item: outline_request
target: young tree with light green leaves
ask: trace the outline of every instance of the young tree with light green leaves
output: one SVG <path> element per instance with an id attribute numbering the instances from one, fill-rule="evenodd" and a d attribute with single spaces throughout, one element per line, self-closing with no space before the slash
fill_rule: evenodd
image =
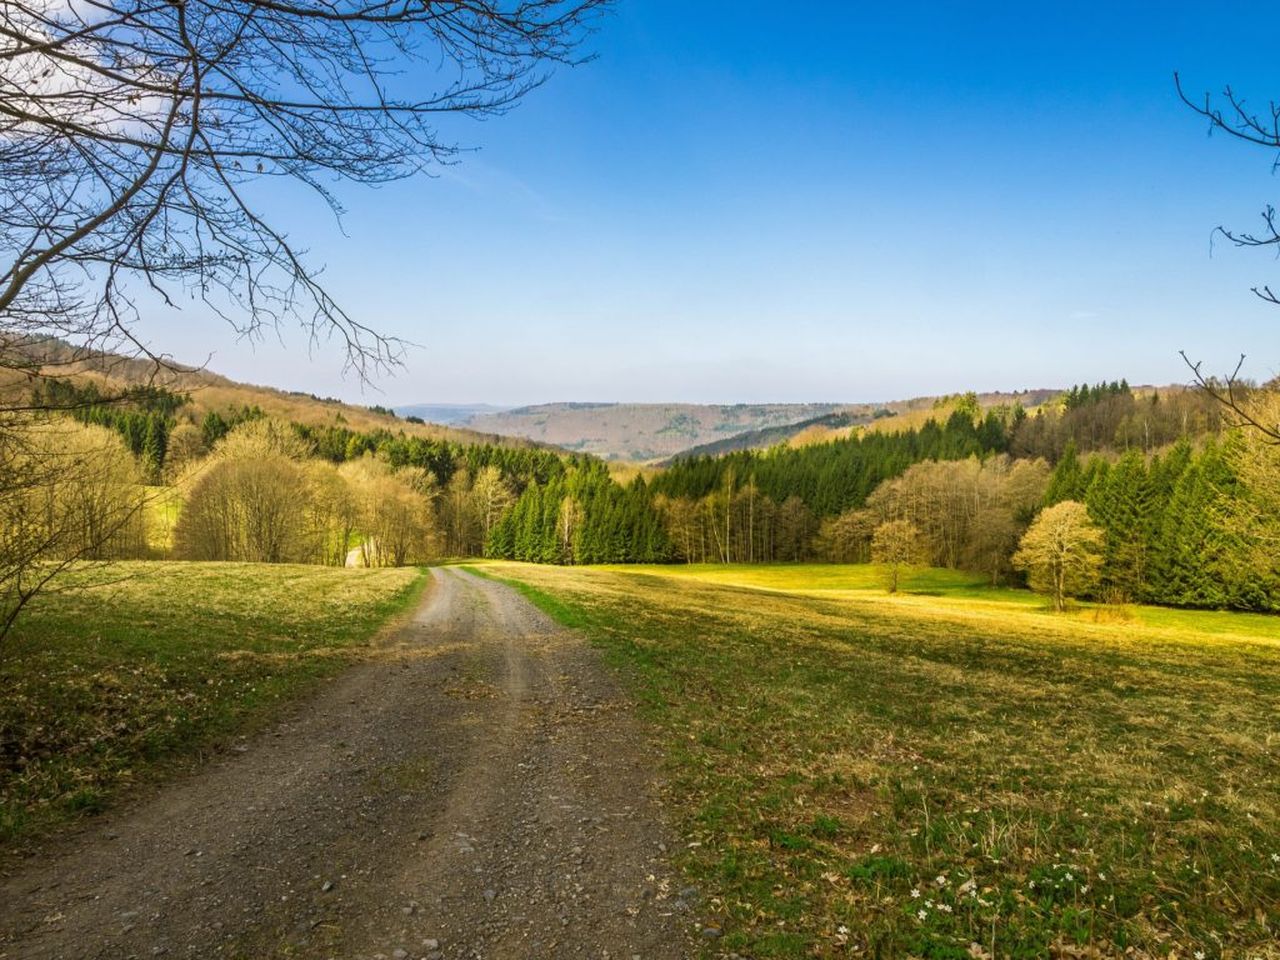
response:
<path id="1" fill-rule="evenodd" d="M 871 544 L 871 561 L 882 566 L 886 588 L 892 594 L 898 591 L 903 574 L 911 568 L 922 565 L 926 562 L 927 548 L 920 529 L 909 520 L 899 519 L 882 523 L 874 532 Z"/>
<path id="2" fill-rule="evenodd" d="M 1032 589 L 1052 597 L 1055 611 L 1061 612 L 1065 607 L 1066 600 L 1086 593 L 1098 583 L 1103 560 L 1104 532 L 1090 519 L 1087 507 L 1078 501 L 1067 500 L 1044 509 L 1028 529 L 1012 559 L 1013 568 L 1026 572 Z"/>

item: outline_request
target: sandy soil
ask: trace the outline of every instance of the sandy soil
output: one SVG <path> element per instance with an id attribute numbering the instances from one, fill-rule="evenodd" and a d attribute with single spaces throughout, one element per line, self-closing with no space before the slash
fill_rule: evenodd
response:
<path id="1" fill-rule="evenodd" d="M 455 570 L 437 570 L 423 605 L 377 657 L 348 671 L 262 736 L 240 743 L 221 760 L 8 870 L 0 880 L 0 958 L 244 957 L 335 958 L 670 958 L 690 956 L 698 911 L 695 893 L 680 890 L 664 858 L 673 843 L 656 800 L 652 753 L 626 702 L 589 646 L 549 621 L 510 589 Z"/>

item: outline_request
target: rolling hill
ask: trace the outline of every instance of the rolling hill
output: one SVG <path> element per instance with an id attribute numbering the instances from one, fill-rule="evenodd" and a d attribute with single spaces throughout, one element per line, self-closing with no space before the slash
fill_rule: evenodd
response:
<path id="1" fill-rule="evenodd" d="M 695 446 L 762 429 L 788 426 L 845 410 L 845 405 L 832 403 L 707 405 L 675 403 L 665 404 L 599 403 L 549 403 L 472 416 L 457 424 L 473 430 L 505 436 L 516 436 L 608 459 L 644 462 L 663 459 Z"/>
<path id="2" fill-rule="evenodd" d="M 717 405 L 677 403 L 662 404 L 557 402 L 503 410 L 476 405 L 422 404 L 397 408 L 397 412 L 491 435 L 523 438 L 617 462 L 661 464 L 681 455 L 715 455 L 785 443 L 794 444 L 818 443 L 836 439 L 860 428 L 900 429 L 931 416 L 947 416 L 949 398 L 921 397 L 883 403 L 789 403 Z M 1005 393 L 982 393 L 977 398 L 984 407 L 1017 401 L 1031 408 L 1062 392 L 1054 388 Z"/>
<path id="3" fill-rule="evenodd" d="M 151 385 L 190 395 L 191 404 L 184 408 L 184 416 L 197 422 L 210 410 L 223 414 L 246 407 L 256 407 L 269 417 L 314 427 L 338 424 L 357 431 L 370 432 L 383 429 L 421 437 L 470 444 L 492 444 L 504 446 L 538 446 L 537 442 L 512 434 L 483 433 L 466 427 L 407 420 L 384 408 L 363 406 L 312 394 L 238 382 L 208 370 L 175 364 L 159 370 L 151 362 L 108 354 L 84 354 L 58 343 L 41 345 L 37 367 L 58 378 L 65 378 L 82 385 L 93 382 L 109 395 L 134 386 Z M 30 393 L 32 381 L 17 371 L 9 369 L 0 380 L 0 400 L 24 400 Z"/>

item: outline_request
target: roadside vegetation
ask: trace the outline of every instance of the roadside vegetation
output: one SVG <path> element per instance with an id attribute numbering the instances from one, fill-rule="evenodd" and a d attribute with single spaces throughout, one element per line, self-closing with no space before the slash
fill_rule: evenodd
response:
<path id="1" fill-rule="evenodd" d="M 492 563 L 481 570 L 514 581 L 546 611 L 586 633 L 625 674 L 666 747 L 669 804 L 686 839 L 682 865 L 706 895 L 701 922 L 725 930 L 713 950 L 759 957 L 821 956 L 1275 958 L 1280 927 L 1280 753 L 1280 622 L 1263 615 L 1076 603 L 1060 616 L 1033 593 L 991 587 L 982 576 L 934 569 L 904 572 L 897 596 L 885 593 L 882 568 L 867 565 L 652 567 L 578 570 Z"/>
<path id="2" fill-rule="evenodd" d="M 124 792 L 164 771 L 200 760 L 232 736 L 251 731 L 272 718 L 279 707 L 366 653 L 378 626 L 414 601 L 423 579 L 418 570 L 336 570 L 313 566 L 126 562 L 111 565 L 109 581 L 100 567 L 74 568 L 16 624 L 0 663 L 0 848 L 13 847 L 80 816 L 101 811 Z"/>

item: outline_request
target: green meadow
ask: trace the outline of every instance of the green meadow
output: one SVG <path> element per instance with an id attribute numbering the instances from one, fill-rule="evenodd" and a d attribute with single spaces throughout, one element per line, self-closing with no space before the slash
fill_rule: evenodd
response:
<path id="1" fill-rule="evenodd" d="M 1030 592 L 993 589 L 976 577 L 936 570 L 918 571 L 896 597 L 885 594 L 874 566 L 558 568 L 486 563 L 481 572 L 513 581 L 543 609 L 586 634 L 622 672 L 665 745 L 668 804 L 686 840 L 682 865 L 704 892 L 702 923 L 725 930 L 714 948 L 756 957 L 1280 957 L 1280 619 L 1258 615 L 1081 605 L 1057 616 Z"/>

